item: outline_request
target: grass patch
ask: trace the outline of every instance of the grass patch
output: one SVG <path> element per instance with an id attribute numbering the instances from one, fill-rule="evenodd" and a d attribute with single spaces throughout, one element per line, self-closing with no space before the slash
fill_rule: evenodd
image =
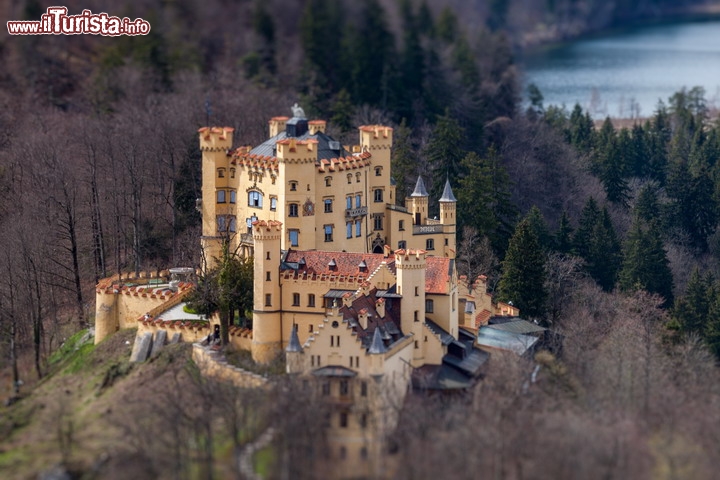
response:
<path id="1" fill-rule="evenodd" d="M 80 342 L 87 333 L 87 328 L 79 331 L 66 340 L 48 359 L 48 363 L 51 367 L 61 362 L 61 361 L 80 347 Z"/>
<path id="2" fill-rule="evenodd" d="M 87 366 L 89 357 L 95 349 L 95 345 L 92 343 L 88 343 L 81 346 L 70 355 L 68 359 L 68 364 L 65 370 L 66 373 L 71 374 L 77 373 L 83 370 Z"/>
<path id="3" fill-rule="evenodd" d="M 233 365 L 251 372 L 266 376 L 274 376 L 286 374 L 286 365 L 284 353 L 277 356 L 274 360 L 267 364 L 257 364 L 252 358 L 251 352 L 246 350 L 234 350 L 226 349 L 224 353 L 229 364 Z"/>
<path id="4" fill-rule="evenodd" d="M 273 470 L 273 466 L 275 465 L 275 451 L 270 445 L 256 452 L 253 458 L 253 468 L 256 473 L 264 478 L 268 478 L 271 474 Z"/>

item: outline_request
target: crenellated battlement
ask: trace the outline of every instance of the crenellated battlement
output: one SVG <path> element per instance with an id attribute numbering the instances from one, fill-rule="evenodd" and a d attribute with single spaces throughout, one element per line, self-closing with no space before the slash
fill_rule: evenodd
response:
<path id="1" fill-rule="evenodd" d="M 234 128 L 230 127 L 203 127 L 198 130 L 200 138 L 200 150 L 204 152 L 218 152 L 231 150 Z"/>

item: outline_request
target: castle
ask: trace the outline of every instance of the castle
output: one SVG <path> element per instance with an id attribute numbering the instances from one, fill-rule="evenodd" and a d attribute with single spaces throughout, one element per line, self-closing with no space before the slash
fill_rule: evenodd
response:
<path id="1" fill-rule="evenodd" d="M 295 107 L 295 117 L 273 117 L 269 123 L 270 139 L 254 148 L 242 147 L 232 150 L 233 128 L 203 128 L 199 130 L 202 155 L 202 245 L 205 259 L 210 263 L 218 256 L 223 239 L 230 236 L 231 248 L 250 255 L 253 249 L 252 222 L 259 220 L 283 222 L 280 249 L 325 250 L 370 253 L 383 253 L 385 244 L 394 249 L 423 249 L 437 256 L 455 258 L 456 200 L 448 183 L 440 201 L 440 219 L 431 219 L 428 215 L 428 193 L 420 177 L 411 196 L 406 201 L 407 208 L 396 205 L 396 190 L 391 174 L 392 129 L 383 125 L 359 127 L 359 145 L 347 148 L 325 133 L 326 122 L 321 120 L 307 121 L 301 108 Z"/>
<path id="2" fill-rule="evenodd" d="M 485 290 L 484 277 L 472 286 L 458 277 L 455 264 L 456 200 L 448 181 L 439 202 L 440 219 L 428 218 L 429 195 L 420 176 L 404 207 L 396 206 L 396 190 L 390 175 L 392 128 L 377 125 L 359 127 L 360 144 L 349 149 L 325 134 L 325 121 L 308 121 L 297 107 L 293 118 L 277 117 L 270 120 L 270 139 L 255 148 L 243 147 L 232 150 L 232 128 L 201 128 L 198 133 L 202 155 L 202 245 L 205 269 L 212 267 L 226 241 L 234 250 L 254 257 L 253 329 L 230 328 L 230 342 L 237 348 L 251 351 L 254 361 L 265 364 L 285 352 L 287 374 L 315 379 L 328 435 L 330 454 L 356 476 L 379 476 L 387 437 L 398 421 L 400 408 L 409 389 L 452 390 L 468 388 L 479 378 L 490 354 L 475 347 L 475 329 L 491 315 L 518 315 L 517 309 L 508 304 L 495 304 Z M 138 324 L 138 338 L 180 332 L 183 341 L 198 341 L 210 332 L 208 322 L 182 321 L 167 312 L 176 311 L 188 289 L 186 284 L 160 285 L 160 280 L 109 278 L 97 285 L 97 342 L 116 329 Z"/>

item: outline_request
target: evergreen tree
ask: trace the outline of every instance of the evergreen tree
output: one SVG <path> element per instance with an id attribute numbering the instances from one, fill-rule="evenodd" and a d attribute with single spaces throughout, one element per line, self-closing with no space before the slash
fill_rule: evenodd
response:
<path id="1" fill-rule="evenodd" d="M 639 218 L 642 218 L 649 222 L 661 220 L 661 211 L 657 196 L 657 189 L 655 185 L 648 183 L 642 187 L 637 197 L 634 208 L 634 215 Z"/>
<path id="2" fill-rule="evenodd" d="M 612 290 L 615 284 L 622 257 L 621 247 L 609 214 L 605 207 L 601 212 L 593 198 L 589 198 L 582 212 L 578 228 L 573 239 L 573 249 L 575 254 L 582 257 L 585 261 L 585 269 L 592 278 L 606 291 Z"/>
<path id="3" fill-rule="evenodd" d="M 568 130 L 566 134 L 568 142 L 576 148 L 579 152 L 587 154 L 591 151 L 594 140 L 594 124 L 588 112 L 584 113 L 580 105 L 576 104 L 570 116 Z"/>
<path id="4" fill-rule="evenodd" d="M 300 22 L 300 37 L 306 60 L 314 71 L 313 83 L 317 84 L 324 94 L 331 94 L 341 89 L 344 76 L 342 71 L 342 65 L 338 64 L 337 39 L 338 32 L 346 31 L 341 7 L 341 3 L 333 0 L 307 0 Z M 344 57 L 342 51 L 340 56 Z"/>
<path id="5" fill-rule="evenodd" d="M 438 117 L 437 122 L 425 150 L 427 160 L 434 173 L 434 181 L 430 192 L 432 197 L 436 199 L 440 197 L 445 183 L 437 180 L 448 177 L 451 184 L 457 184 L 458 180 L 461 175 L 461 163 L 466 154 L 461 147 L 464 135 L 464 130 L 454 118 L 446 111 L 444 115 Z"/>
<path id="6" fill-rule="evenodd" d="M 396 183 L 396 200 L 398 204 L 404 205 L 405 199 L 412 193 L 412 189 L 417 176 L 417 156 L 412 144 L 412 131 L 407 125 L 406 120 L 403 118 L 400 124 L 393 133 L 392 160 L 392 171 L 393 177 Z"/>
<path id="7" fill-rule="evenodd" d="M 537 206 L 533 205 L 525 217 L 538 240 L 540 247 L 547 252 L 551 249 L 551 236 L 548 229 L 543 215 Z"/>
<path id="8" fill-rule="evenodd" d="M 556 251 L 566 254 L 571 252 L 572 248 L 572 236 L 573 230 L 568 216 L 566 211 L 564 210 L 560 219 L 558 229 L 555 234 L 554 241 L 554 247 Z"/>
<path id="9" fill-rule="evenodd" d="M 720 359 L 720 295 L 716 294 L 710 298 L 710 303 L 705 327 L 703 333 L 704 340 L 708 347 L 717 358 Z"/>
<path id="10" fill-rule="evenodd" d="M 589 247 L 592 233 L 596 223 L 600 220 L 600 211 L 596 202 L 593 197 L 589 197 L 583 209 L 579 221 L 579 225 L 573 237 L 573 249 L 575 254 L 584 258 L 588 255 Z"/>
<path id="11" fill-rule="evenodd" d="M 331 109 L 332 114 L 330 120 L 333 125 L 341 129 L 342 132 L 348 132 L 352 127 L 352 117 L 354 110 L 350 95 L 347 90 L 343 88 L 335 97 Z"/>
<path id="12" fill-rule="evenodd" d="M 620 275 L 620 288 L 626 291 L 641 289 L 661 295 L 665 300 L 664 305 L 669 306 L 673 301 L 673 279 L 659 229 L 655 224 L 646 225 L 644 221 L 636 217 L 631 228 L 625 247 L 624 259 Z"/>
<path id="13" fill-rule="evenodd" d="M 673 316 L 680 324 L 685 333 L 697 333 L 702 337 L 705 333 L 706 323 L 713 298 L 711 286 L 712 282 L 709 277 L 703 277 L 697 268 L 693 272 L 688 283 L 686 291 L 683 297 L 678 298 L 673 309 Z"/>
<path id="14" fill-rule="evenodd" d="M 503 272 L 499 282 L 497 298 L 501 301 L 511 302 L 520 309 L 521 315 L 526 318 L 540 318 L 545 312 L 547 293 L 545 289 L 545 255 L 542 250 L 528 220 L 524 219 L 518 224 L 510 241 L 506 256 L 503 262 Z"/>
<path id="15" fill-rule="evenodd" d="M 599 177 L 603 184 L 608 200 L 623 206 L 627 206 L 629 188 L 625 175 L 625 167 L 619 139 L 612 136 L 604 147 L 601 147 L 605 150 L 600 154 Z"/>

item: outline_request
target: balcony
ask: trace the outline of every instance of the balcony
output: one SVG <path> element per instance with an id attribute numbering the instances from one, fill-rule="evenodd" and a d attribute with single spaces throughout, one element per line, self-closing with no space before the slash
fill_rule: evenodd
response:
<path id="1" fill-rule="evenodd" d="M 435 225 L 413 225 L 413 235 L 424 234 L 435 234 L 443 232 L 443 224 L 437 224 Z"/>
<path id="2" fill-rule="evenodd" d="M 360 206 L 362 207 L 358 207 L 345 210 L 345 217 L 348 218 L 359 217 L 367 215 L 368 210 L 367 206 Z"/>
<path id="3" fill-rule="evenodd" d="M 245 234 L 240 234 L 240 244 L 243 245 L 253 246 L 254 244 L 253 235 L 250 233 L 243 233 Z"/>

